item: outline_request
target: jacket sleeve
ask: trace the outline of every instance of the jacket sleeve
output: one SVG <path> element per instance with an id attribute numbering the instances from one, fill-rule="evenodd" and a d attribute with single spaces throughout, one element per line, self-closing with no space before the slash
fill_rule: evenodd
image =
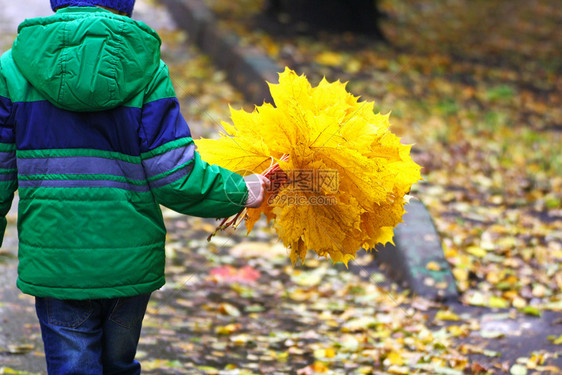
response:
<path id="1" fill-rule="evenodd" d="M 202 160 L 196 150 L 187 124 L 180 113 L 179 106 L 166 66 L 162 63 L 159 71 L 148 88 L 143 106 L 140 133 L 142 163 L 151 189 L 158 203 L 183 214 L 204 217 L 225 217 L 230 216 L 242 210 L 247 199 L 248 191 L 242 176 L 215 165 L 211 165 Z"/>
<path id="2" fill-rule="evenodd" d="M 7 84 L 2 66 L 2 61 L 0 58 L 0 245 L 2 244 L 7 223 L 6 215 L 10 209 L 17 186 L 17 177 L 14 128 L 10 121 L 13 107 L 12 103 L 9 97 Z"/>

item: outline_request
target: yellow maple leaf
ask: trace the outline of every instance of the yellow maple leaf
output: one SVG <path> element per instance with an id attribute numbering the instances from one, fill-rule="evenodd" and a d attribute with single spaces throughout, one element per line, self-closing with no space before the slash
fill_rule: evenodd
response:
<path id="1" fill-rule="evenodd" d="M 334 52 L 328 51 L 326 51 L 321 53 L 316 56 L 315 61 L 320 64 L 331 66 L 338 66 L 342 64 L 343 60 L 342 56 L 339 54 Z"/>
<path id="2" fill-rule="evenodd" d="M 279 84 L 268 84 L 276 106 L 268 103 L 258 106 L 251 112 L 231 109 L 231 124 L 223 123 L 224 133 L 216 140 L 203 139 L 195 141 L 204 160 L 243 174 L 264 172 L 273 165 L 279 166 L 289 176 L 289 182 L 273 194 L 269 192 L 265 203 L 260 208 L 248 210 L 246 224 L 249 232 L 262 213 L 270 220 L 283 243 L 291 250 L 290 257 L 293 263 L 304 259 L 309 249 L 334 261 L 347 263 L 361 247 L 371 249 L 378 243 L 392 242 L 394 227 L 403 220 L 405 197 L 413 184 L 420 179 L 420 167 L 410 157 L 411 146 L 401 144 L 400 139 L 390 132 L 389 115 L 374 114 L 374 102 L 361 101 L 346 90 L 346 84 L 338 81 L 331 83 L 324 79 L 314 88 L 305 77 L 287 68 L 279 76 Z"/>
<path id="3" fill-rule="evenodd" d="M 254 139 L 252 140 L 241 137 L 230 137 L 223 134 L 219 140 L 203 139 L 197 140 L 196 142 L 199 153 L 205 157 L 205 161 L 211 164 L 216 164 L 235 172 L 245 175 L 253 173 L 258 170 L 267 168 L 271 162 L 271 158 L 269 149 L 263 141 Z M 215 145 L 220 142 L 220 151 Z M 228 159 L 224 159 L 224 155 L 230 155 Z"/>

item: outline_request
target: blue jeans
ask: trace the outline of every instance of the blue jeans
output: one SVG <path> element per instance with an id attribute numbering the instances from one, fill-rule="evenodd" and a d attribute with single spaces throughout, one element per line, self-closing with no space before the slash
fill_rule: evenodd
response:
<path id="1" fill-rule="evenodd" d="M 140 363 L 134 360 L 142 324 L 150 294 L 132 297 L 108 299 L 76 300 L 64 300 L 36 297 L 36 311 L 40 323 L 49 375 L 59 375 L 76 374 L 85 375 L 118 374 L 140 374 Z"/>

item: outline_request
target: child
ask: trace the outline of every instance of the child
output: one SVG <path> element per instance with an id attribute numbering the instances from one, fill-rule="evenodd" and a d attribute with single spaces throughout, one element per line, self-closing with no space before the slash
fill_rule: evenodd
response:
<path id="1" fill-rule="evenodd" d="M 27 20 L 21 24 L 12 49 L 0 57 L 0 230 L 3 235 L 9 210 L 15 190 L 19 189 L 19 261 L 17 286 L 25 293 L 36 296 L 36 308 L 41 327 L 49 374 L 139 374 L 141 365 L 134 360 L 142 322 L 150 293 L 164 285 L 164 244 L 166 232 L 159 204 L 185 214 L 206 217 L 225 217 L 239 212 L 244 206 L 257 207 L 262 203 L 267 179 L 257 175 L 245 177 L 203 162 L 195 150 L 189 129 L 181 115 L 166 65 L 160 59 L 160 38 L 145 24 L 130 19 L 135 0 L 50 0 L 55 15 Z"/>

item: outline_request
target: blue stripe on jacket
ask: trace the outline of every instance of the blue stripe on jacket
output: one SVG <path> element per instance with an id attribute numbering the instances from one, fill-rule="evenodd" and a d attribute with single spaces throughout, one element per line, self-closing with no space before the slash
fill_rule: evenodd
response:
<path id="1" fill-rule="evenodd" d="M 16 155 L 15 151 L 11 151 L 13 152 L 0 152 L 0 169 L 11 169 L 16 168 Z"/>
<path id="2" fill-rule="evenodd" d="M 86 149 L 109 151 L 132 156 L 138 156 L 173 141 L 191 136 L 188 126 L 180 112 L 177 98 L 166 98 L 146 103 L 143 108 L 121 107 L 99 112 L 75 112 L 59 109 L 47 101 L 25 102 L 12 103 L 9 99 L 0 97 L 0 116 L 5 124 L 14 124 L 16 128 L 0 127 L 0 143 L 16 143 L 17 150 Z M 188 175 L 193 167 L 195 147 L 192 143 L 143 160 L 142 165 L 121 160 L 96 156 L 78 156 L 17 158 L 17 172 L 21 177 L 19 187 L 113 187 L 138 192 L 145 192 L 152 188 L 164 186 Z M 16 152 L 0 152 L 0 169 L 16 169 Z M 0 180 L 15 180 L 17 176 L 12 170 L 0 175 Z M 100 174 L 109 176 L 104 179 Z M 128 181 L 118 180 L 125 177 Z"/>
<path id="3" fill-rule="evenodd" d="M 171 150 L 159 155 L 143 160 L 143 164 L 148 178 L 153 178 L 161 174 L 165 173 L 191 161 L 194 158 L 195 146 L 192 142 L 191 144 Z"/>
<path id="4" fill-rule="evenodd" d="M 166 185 L 174 182 L 188 175 L 192 170 L 195 164 L 191 163 L 186 165 L 170 174 L 162 178 L 153 181 L 149 181 L 150 187 L 154 189 L 162 187 Z"/>
<path id="5" fill-rule="evenodd" d="M 151 187 L 160 187 L 173 182 L 189 174 L 194 166 L 190 162 L 194 159 L 195 145 L 191 144 L 171 150 L 144 160 L 142 165 L 109 158 L 80 156 L 70 157 L 19 158 L 17 162 L 18 174 L 23 177 L 50 175 L 63 175 L 54 179 L 50 177 L 28 179 L 24 178 L 20 183 L 20 187 L 115 187 L 135 191 L 147 191 L 149 187 L 131 183 L 109 180 L 90 179 L 87 175 L 107 175 L 126 178 L 140 182 L 155 179 L 149 182 Z M 0 181 L 9 177 L 0 174 Z M 0 153 L 0 161 L 2 155 L 7 153 Z"/>
<path id="6" fill-rule="evenodd" d="M 176 139 L 191 136 L 188 126 L 180 113 L 177 98 L 164 98 L 145 104 L 143 108 L 119 107 L 110 110 L 97 112 L 73 112 L 60 109 L 47 101 L 25 102 L 14 103 L 14 119 L 17 137 L 17 149 L 22 150 L 53 149 L 67 149 L 80 148 L 113 151 L 132 156 L 138 156 L 143 152 L 149 151 Z M 142 124 L 142 130 L 129 124 Z M 0 105 L 0 117 L 1 109 L 5 105 Z M 139 135 L 141 142 L 139 147 Z"/>
<path id="7" fill-rule="evenodd" d="M 0 174 L 15 173 L 16 171 L 17 165 L 16 158 L 16 154 L 15 150 L 13 151 L 0 152 Z M 4 145 L 6 144 L 1 143 Z"/>
<path id="8" fill-rule="evenodd" d="M 0 181 L 11 181 L 16 180 L 17 176 L 16 172 L 9 172 L 11 173 L 0 174 Z"/>
<path id="9" fill-rule="evenodd" d="M 14 133 L 12 128 L 6 126 L 11 115 L 12 103 L 10 99 L 0 96 L 0 143 L 14 143 L 15 138 L 14 137 Z"/>
<path id="10" fill-rule="evenodd" d="M 142 165 L 114 159 L 110 159 L 98 157 L 84 157 L 63 157 L 41 158 L 19 158 L 17 164 L 17 168 L 20 175 L 73 174 L 102 174 L 118 176 L 141 181 L 147 179 Z"/>
<path id="11" fill-rule="evenodd" d="M 3 144 L 2 149 L 3 150 L 0 154 L 0 181 L 14 181 L 17 179 L 16 166 L 16 156 L 15 147 L 13 146 L 15 138 L 13 128 L 8 125 L 8 121 L 11 115 L 12 103 L 10 99 L 0 96 L 0 143 Z"/>
<path id="12" fill-rule="evenodd" d="M 87 188 L 98 187 L 102 187 L 117 188 L 137 192 L 149 192 L 149 185 L 135 185 L 130 183 L 110 180 L 19 180 L 19 187 L 25 188 L 30 187 L 36 188 L 43 187 L 57 187 L 55 188 L 66 187 L 72 188 L 81 187 Z"/>
<path id="13" fill-rule="evenodd" d="M 128 155 L 137 156 L 141 154 L 138 145 L 138 128 L 132 128 L 130 124 L 140 123 L 141 110 L 137 108 L 119 107 L 108 111 L 92 112 L 72 112 L 60 109 L 47 101 L 18 103 L 14 105 L 17 150 L 57 149 L 67 149 L 78 148 L 114 151 Z"/>
<path id="14" fill-rule="evenodd" d="M 161 99 L 148 103 L 143 106 L 142 114 L 141 137 L 142 138 L 141 149 L 142 153 L 150 151 L 171 141 L 187 137 L 192 137 L 188 126 L 180 112 L 178 100 L 174 97 Z"/>

